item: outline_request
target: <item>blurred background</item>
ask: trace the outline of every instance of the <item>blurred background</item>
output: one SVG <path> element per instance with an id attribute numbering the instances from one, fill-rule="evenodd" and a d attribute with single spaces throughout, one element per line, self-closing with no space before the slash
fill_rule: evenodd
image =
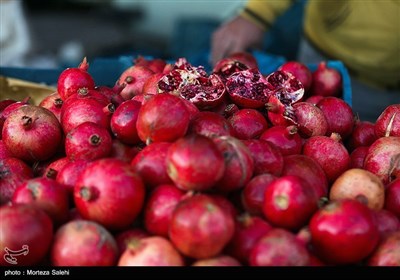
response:
<path id="1" fill-rule="evenodd" d="M 172 59 L 179 57 L 190 57 L 200 53 L 206 53 L 209 49 L 210 37 L 214 29 L 240 11 L 246 0 L 240 0 L 139 0 L 40 0 L 0 0 L 0 66 L 15 67 L 47 68 L 77 66 L 85 55 L 90 61 L 95 58 L 143 55 Z M 295 57 L 300 29 L 303 1 L 297 1 L 296 5 L 278 20 L 276 25 L 265 38 L 265 50 L 274 54 L 282 55 L 289 59 Z M 293 35 L 283 37 L 288 32 Z"/>

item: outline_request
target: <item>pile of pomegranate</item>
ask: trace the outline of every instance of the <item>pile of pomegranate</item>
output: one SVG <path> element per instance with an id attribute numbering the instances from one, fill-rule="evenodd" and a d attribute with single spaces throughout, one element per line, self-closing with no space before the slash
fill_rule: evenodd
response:
<path id="1" fill-rule="evenodd" d="M 340 98 L 343 90 L 340 73 L 323 62 L 312 73 L 307 66 L 295 61 L 287 62 L 276 71 L 267 75 L 261 73 L 253 56 L 248 53 L 237 53 L 220 61 L 210 73 L 182 58 L 171 64 L 161 59 L 136 58 L 131 67 L 125 70 L 113 86 L 97 85 L 88 71 L 89 65 L 85 58 L 78 67 L 65 69 L 57 80 L 57 91 L 47 97 L 37 106 L 30 104 L 28 100 L 0 100 L 0 257 L 0 265 L 81 266 L 312 266 L 337 265 L 400 266 L 400 104 L 389 105 L 374 123 L 360 120 L 350 106 Z M 30 249 L 26 254 L 11 255 L 23 249 Z"/>

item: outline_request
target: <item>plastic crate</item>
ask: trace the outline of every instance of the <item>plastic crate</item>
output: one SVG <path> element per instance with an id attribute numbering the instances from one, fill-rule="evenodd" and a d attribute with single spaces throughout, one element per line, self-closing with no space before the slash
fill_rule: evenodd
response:
<path id="1" fill-rule="evenodd" d="M 128 68 L 133 65 L 134 56 L 122 56 L 117 58 L 98 58 L 91 62 L 89 60 L 89 72 L 94 78 L 96 85 L 102 85 L 113 86 L 121 74 Z M 39 69 L 27 68 L 5 67 L 0 67 L 0 75 L 16 78 L 38 83 L 43 83 L 49 85 L 56 85 L 58 77 L 63 70 L 62 68 L 52 69 Z M 253 54 L 257 60 L 261 72 L 266 76 L 276 70 L 286 61 L 284 57 L 280 56 L 267 54 L 263 52 L 254 51 Z M 352 97 L 350 76 L 344 64 L 340 61 L 328 61 L 327 66 L 335 69 L 339 71 L 342 77 L 343 89 L 343 98 L 351 107 L 352 103 Z M 209 53 L 204 52 L 186 58 L 194 66 L 203 65 L 209 73 L 212 69 L 209 63 Z M 315 63 L 308 66 L 312 72 L 318 67 Z M 172 63 L 175 61 L 167 61 Z M 144 57 L 150 59 L 151 57 Z"/>

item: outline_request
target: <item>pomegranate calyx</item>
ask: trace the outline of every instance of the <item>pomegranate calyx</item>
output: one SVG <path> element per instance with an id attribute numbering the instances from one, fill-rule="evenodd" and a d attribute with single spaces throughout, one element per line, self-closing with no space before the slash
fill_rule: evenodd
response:
<path id="1" fill-rule="evenodd" d="M 98 193 L 97 189 L 96 189 L 92 187 L 88 187 L 84 186 L 80 188 L 79 193 L 80 197 L 85 201 L 92 201 L 98 198 L 99 197 L 99 193 Z"/>

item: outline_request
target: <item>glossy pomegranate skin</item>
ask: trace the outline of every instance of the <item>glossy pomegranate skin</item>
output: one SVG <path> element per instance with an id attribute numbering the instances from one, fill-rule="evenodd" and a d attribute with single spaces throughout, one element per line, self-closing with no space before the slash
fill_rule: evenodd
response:
<path id="1" fill-rule="evenodd" d="M 190 116 L 189 111 L 181 98 L 170 94 L 165 93 L 163 94 L 158 94 L 151 97 L 141 106 L 136 124 L 139 138 L 148 145 L 153 142 L 172 142 L 185 135 L 189 126 Z"/>
<path id="2" fill-rule="evenodd" d="M 376 247 L 379 241 L 379 232 L 375 223 L 372 210 L 357 200 L 345 199 L 331 202 L 327 205 L 316 212 L 312 217 L 310 221 L 309 226 L 312 238 L 311 243 L 317 255 L 328 263 L 335 264 L 357 264 L 371 254 Z"/>
<path id="3" fill-rule="evenodd" d="M 282 175 L 295 175 L 300 177 L 307 181 L 309 185 L 313 187 L 316 191 L 318 197 L 322 197 L 328 195 L 328 183 L 327 178 L 321 166 L 313 158 L 303 155 L 290 155 L 284 157 L 284 164 L 282 172 Z"/>
<path id="4" fill-rule="evenodd" d="M 384 266 L 386 267 L 391 266 L 400 267 L 400 230 L 395 231 L 382 239 L 376 249 L 373 253 L 368 260 L 367 264 L 370 266 Z"/>
<path id="5" fill-rule="evenodd" d="M 122 142 L 126 144 L 132 145 L 136 144 L 140 142 L 136 126 L 138 115 L 141 105 L 138 101 L 132 100 L 128 100 L 120 104 L 115 111 L 111 117 L 110 125 L 113 135 L 117 138 Z"/>
<path id="6" fill-rule="evenodd" d="M 267 173 L 277 176 L 281 175 L 284 164 L 283 159 L 282 153 L 273 145 L 264 140 L 256 139 L 252 139 L 248 140 L 243 140 L 243 143 L 246 145 L 253 157 L 254 163 L 254 175 L 258 175 L 262 174 Z"/>
<path id="7" fill-rule="evenodd" d="M 250 253 L 252 249 L 259 239 L 272 229 L 271 225 L 261 217 L 253 216 L 245 213 L 237 217 L 235 225 L 235 232 L 230 242 L 227 246 L 225 250 L 228 254 L 234 257 L 238 260 L 244 264 L 248 264 Z"/>
<path id="8" fill-rule="evenodd" d="M 75 220 L 64 224 L 63 226 L 59 228 L 55 234 L 50 256 L 52 265 L 57 266 L 111 266 L 116 264 L 118 253 L 117 243 L 111 233 L 98 223 L 92 221 L 82 220 Z"/>
<path id="9" fill-rule="evenodd" d="M 264 195 L 265 191 L 268 187 L 277 177 L 273 175 L 268 173 L 264 173 L 253 177 L 246 185 L 243 189 L 241 193 L 241 202 L 245 210 L 250 214 L 256 216 L 263 216 L 262 211 L 264 199 Z"/>
<path id="10" fill-rule="evenodd" d="M 394 214 L 400 219 L 400 178 L 399 178 L 389 183 L 391 184 L 388 184 L 385 190 L 385 201 L 384 208 L 390 211 Z"/>
<path id="11" fill-rule="evenodd" d="M 69 212 L 68 194 L 65 187 L 57 182 L 55 180 L 43 177 L 39 177 L 24 181 L 15 191 L 12 200 L 13 204 L 28 204 L 36 206 L 46 212 L 53 222 L 57 226 L 67 221 Z"/>
<path id="12" fill-rule="evenodd" d="M 227 212 L 210 196 L 203 194 L 198 194 L 183 200 L 178 204 L 173 212 L 169 229 L 169 238 L 178 250 L 186 256 L 198 259 L 213 257 L 219 254 L 231 239 L 234 233 L 234 221 L 231 215 Z"/>
<path id="13" fill-rule="evenodd" d="M 26 180 L 34 177 L 33 172 L 31 168 L 23 161 L 17 158 L 10 157 L 5 159 L 0 159 L 0 204 L 2 205 L 8 203 L 11 199 L 16 188 Z"/>
<path id="14" fill-rule="evenodd" d="M 391 177 L 391 172 L 394 167 L 393 165 L 396 158 L 400 157 L 400 137 L 390 136 L 379 138 L 370 146 L 364 161 L 364 165 L 363 168 L 375 174 L 382 180 L 385 185 L 390 183 Z"/>
<path id="15" fill-rule="evenodd" d="M 13 111 L 8 117 L 4 123 L 2 134 L 2 138 L 7 148 L 14 156 L 28 162 L 43 161 L 52 157 L 57 151 L 62 140 L 62 133 L 59 121 L 58 120 L 53 113 L 43 107 L 31 105 L 24 105 Z"/>
<path id="16" fill-rule="evenodd" d="M 375 126 L 375 133 L 377 137 L 390 136 L 395 136 L 400 137 L 400 104 L 392 104 L 387 107 L 381 114 L 376 121 Z"/>
<path id="17" fill-rule="evenodd" d="M 298 230 L 307 224 L 310 218 L 317 209 L 317 204 L 318 200 L 314 189 L 308 185 L 306 181 L 299 177 L 291 175 L 286 175 L 276 179 L 267 187 L 264 194 L 263 211 L 264 215 L 268 221 L 275 226 L 284 228 L 290 230 Z"/>
<path id="18" fill-rule="evenodd" d="M 70 96 L 74 94 L 81 88 L 94 89 L 95 83 L 91 75 L 87 72 L 89 65 L 85 57 L 80 65 L 75 68 L 68 68 L 63 71 L 58 78 L 57 85 L 57 92 L 61 95 L 62 100 L 66 100 Z"/>
<path id="19" fill-rule="evenodd" d="M 306 266 L 309 262 L 309 254 L 305 246 L 298 240 L 294 234 L 284 229 L 278 228 L 273 228 L 262 237 L 258 241 L 251 250 L 249 260 L 250 266 Z"/>
<path id="20" fill-rule="evenodd" d="M 201 135 L 191 134 L 174 142 L 170 147 L 166 156 L 167 172 L 169 176 L 179 189 L 186 190 L 203 191 L 211 189 L 223 176 L 225 168 L 225 162 L 222 154 L 214 142 L 209 138 Z"/>
<path id="21" fill-rule="evenodd" d="M 142 180 L 129 164 L 117 159 L 104 158 L 91 162 L 79 177 L 74 188 L 74 200 L 79 213 L 83 218 L 95 221 L 110 229 L 124 229 L 130 225 L 136 218 L 141 210 L 144 203 L 145 193 L 145 188 Z"/>
<path id="22" fill-rule="evenodd" d="M 173 184 L 164 184 L 158 186 L 150 193 L 145 205 L 144 210 L 144 225 L 147 231 L 152 234 L 161 236 L 168 237 L 168 232 L 169 226 L 171 219 L 172 213 L 177 205 L 184 197 L 185 192 L 179 189 Z"/>
<path id="23" fill-rule="evenodd" d="M 166 157 L 168 150 L 172 143 L 166 142 L 155 142 L 146 146 L 140 151 L 139 151 L 131 161 L 131 164 L 133 168 L 141 177 L 147 189 L 151 190 L 159 185 L 173 183 L 167 173 Z"/>
<path id="24" fill-rule="evenodd" d="M 5 261 L 4 255 L 6 254 L 6 247 L 15 251 L 23 249 L 25 245 L 29 251 L 26 255 L 15 256 L 18 265 L 22 266 L 35 265 L 42 261 L 48 252 L 53 239 L 53 225 L 51 220 L 45 212 L 33 206 L 20 204 L 18 205 L 5 205 L 0 208 L 0 219 L 1 223 L 0 230 L 0 266 L 11 265 Z"/>

